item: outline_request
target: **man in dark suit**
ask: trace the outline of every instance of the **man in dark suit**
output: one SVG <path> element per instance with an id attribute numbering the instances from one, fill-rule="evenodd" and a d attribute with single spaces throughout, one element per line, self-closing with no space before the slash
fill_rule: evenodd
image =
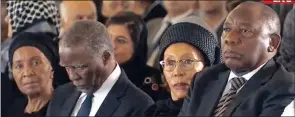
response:
<path id="1" fill-rule="evenodd" d="M 128 80 L 128 78 L 124 72 L 115 61 L 113 48 L 107 29 L 100 23 L 96 21 L 76 21 L 62 37 L 59 44 L 60 64 L 66 68 L 72 83 L 66 84 L 56 89 L 47 111 L 47 116 L 140 116 L 146 108 L 153 104 L 152 99 Z"/>
<path id="2" fill-rule="evenodd" d="M 279 64 L 272 59 L 277 52 L 281 38 L 280 35 L 280 22 L 276 13 L 269 7 L 261 3 L 255 2 L 244 2 L 230 12 L 224 24 L 222 39 L 222 51 L 224 64 L 220 64 L 208 69 L 197 76 L 192 84 L 188 97 L 184 102 L 182 109 L 179 115 L 182 116 L 281 116 L 284 109 L 295 97 L 294 77 L 289 73 Z"/>

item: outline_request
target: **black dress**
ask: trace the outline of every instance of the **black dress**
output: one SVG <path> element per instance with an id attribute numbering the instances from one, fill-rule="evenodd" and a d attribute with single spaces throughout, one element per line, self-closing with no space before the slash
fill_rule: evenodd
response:
<path id="1" fill-rule="evenodd" d="M 174 101 L 170 98 L 165 100 L 160 100 L 158 101 L 153 105 L 149 107 L 146 111 L 144 115 L 147 116 L 178 116 L 179 113 L 183 103 L 183 100 L 178 101 Z"/>
<path id="2" fill-rule="evenodd" d="M 30 116 L 39 117 L 46 116 L 47 106 L 48 108 L 48 103 L 41 109 L 37 112 L 29 113 L 31 114 L 27 113 L 24 113 L 26 106 L 28 102 L 27 98 L 18 98 L 20 99 L 16 99 L 12 104 L 8 111 L 7 115 L 5 116 L 10 117 L 8 116 L 15 117 Z"/>

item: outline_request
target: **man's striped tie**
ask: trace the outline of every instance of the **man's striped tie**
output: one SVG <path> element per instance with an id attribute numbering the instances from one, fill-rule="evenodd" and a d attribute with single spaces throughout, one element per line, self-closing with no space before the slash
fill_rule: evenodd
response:
<path id="1" fill-rule="evenodd" d="M 218 104 L 215 109 L 214 114 L 216 116 L 222 116 L 225 111 L 230 103 L 236 95 L 237 94 L 237 90 L 246 83 L 247 80 L 245 78 L 239 77 L 237 78 L 235 78 L 231 79 L 231 87 L 229 92 L 223 96 L 221 98 Z"/>

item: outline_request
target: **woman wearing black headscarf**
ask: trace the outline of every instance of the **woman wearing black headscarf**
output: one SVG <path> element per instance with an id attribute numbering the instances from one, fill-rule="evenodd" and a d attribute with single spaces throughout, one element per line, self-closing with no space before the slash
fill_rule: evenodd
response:
<path id="1" fill-rule="evenodd" d="M 131 12 L 120 12 L 108 20 L 106 25 L 111 36 L 112 41 L 114 46 L 116 60 L 124 70 L 129 78 L 136 86 L 140 88 L 148 94 L 155 100 L 161 98 L 161 93 L 163 89 L 158 86 L 161 84 L 161 76 L 159 71 L 146 65 L 147 57 L 147 30 L 144 23 L 140 17 Z"/>
<path id="2" fill-rule="evenodd" d="M 54 36 L 58 36 L 59 30 L 60 21 L 59 13 L 54 1 L 19 1 L 13 0 L 5 2 L 7 3 L 7 10 L 8 12 L 6 18 L 5 16 L 5 21 L 8 25 L 8 34 L 7 34 L 10 39 L 9 39 L 2 44 L 1 45 L 1 73 L 7 72 L 8 53 L 8 49 L 15 36 L 22 32 L 41 32 L 49 34 Z"/>
<path id="3" fill-rule="evenodd" d="M 59 57 L 57 47 L 52 41 L 52 37 L 49 36 L 43 33 L 35 33 L 23 32 L 18 35 L 14 40 L 11 45 L 9 49 L 9 62 L 10 72 L 12 72 L 13 78 L 18 88 L 25 97 L 23 98 L 16 99 L 12 104 L 8 111 L 7 116 L 45 116 L 48 103 L 51 99 L 53 93 L 54 87 L 58 84 L 55 84 L 57 80 L 61 78 L 68 77 L 65 69 L 59 66 Z"/>
<path id="4" fill-rule="evenodd" d="M 207 67 L 209 67 L 213 65 L 220 54 L 215 54 L 220 52 L 219 49 L 217 40 L 214 37 L 212 33 L 203 27 L 197 24 L 183 22 L 171 26 L 164 32 L 161 38 L 159 48 L 160 46 L 160 59 L 159 64 L 161 64 L 165 79 L 166 85 L 170 90 L 171 96 L 167 99 L 158 101 L 153 105 L 147 109 L 144 116 L 177 116 L 180 111 L 184 98 L 186 98 L 190 85 L 195 75 L 203 71 Z"/>

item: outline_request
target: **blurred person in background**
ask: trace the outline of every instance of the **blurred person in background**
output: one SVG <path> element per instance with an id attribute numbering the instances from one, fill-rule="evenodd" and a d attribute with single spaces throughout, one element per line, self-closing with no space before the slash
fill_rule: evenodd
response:
<path id="1" fill-rule="evenodd" d="M 129 6 L 135 1 L 116 0 L 118 1 L 116 1 L 102 0 L 102 15 L 107 18 L 111 17 L 118 13 L 122 11 L 124 11 L 128 10 Z"/>
<path id="2" fill-rule="evenodd" d="M 8 37 L 8 22 L 5 21 L 5 17 L 7 16 L 7 6 L 6 1 L 1 1 L 1 62 L 6 60 L 6 62 L 1 63 L 1 94 L 6 95 L 1 97 L 1 114 L 2 116 L 6 115 L 8 108 L 13 100 L 18 96 L 19 96 L 20 93 L 15 93 L 17 89 L 18 88 L 14 87 L 13 82 L 7 77 L 8 73 L 5 73 L 5 69 L 7 66 L 8 56 L 3 56 L 5 52 L 8 55 L 8 51 L 7 51 L 11 42 L 7 39 L 11 39 L 9 38 Z M 5 63 L 7 64 L 2 64 Z M 6 72 L 8 72 L 7 70 Z M 3 58 L 4 57 L 6 58 Z"/>
<path id="3" fill-rule="evenodd" d="M 159 69 L 160 67 L 156 61 L 158 61 L 159 55 L 159 51 L 158 43 L 164 31 L 170 26 L 178 22 L 178 20 L 182 19 L 193 14 L 195 14 L 194 13 L 190 6 L 191 6 L 192 2 L 197 2 L 195 1 L 163 1 L 163 4 L 167 12 L 167 15 L 163 18 L 156 18 L 147 22 L 148 34 L 148 59 L 147 64 L 152 67 L 155 67 Z"/>
<path id="4" fill-rule="evenodd" d="M 115 58 L 118 63 L 123 69 L 126 73 L 131 82 L 151 96 L 155 100 L 162 98 L 163 90 L 160 86 L 161 82 L 161 75 L 160 71 L 154 68 L 150 67 L 146 65 L 147 57 L 147 30 L 143 20 L 137 15 L 132 12 L 120 12 L 109 19 L 106 24 L 106 26 L 111 37 L 112 42 L 114 47 Z"/>
<path id="5" fill-rule="evenodd" d="M 147 22 L 155 18 L 160 18 L 165 17 L 165 16 L 167 13 L 165 9 L 162 4 L 159 3 L 161 2 L 154 0 L 138 0 L 140 1 L 135 1 L 130 4 L 128 10 L 132 11 L 138 15 L 140 15 L 144 21 L 145 22 Z"/>
<path id="6" fill-rule="evenodd" d="M 106 20 L 107 20 L 102 14 L 102 0 L 92 0 L 94 3 L 96 7 L 97 15 L 97 21 L 101 22 L 101 23 L 105 24 Z"/>
<path id="7" fill-rule="evenodd" d="M 60 29 L 60 36 L 64 34 L 67 30 L 75 21 L 80 20 L 90 20 L 97 21 L 98 16 L 97 15 L 97 9 L 95 3 L 92 1 L 62 1 L 60 4 L 60 14 L 61 18 Z"/>
<path id="8" fill-rule="evenodd" d="M 52 40 L 53 37 L 43 33 L 37 33 L 23 32 L 16 36 L 10 47 L 9 52 L 9 63 L 10 69 L 13 75 L 13 79 L 16 83 L 18 88 L 25 97 L 18 98 L 12 101 L 10 105 L 5 108 L 8 108 L 6 116 L 45 116 L 46 114 L 47 106 L 50 100 L 53 93 L 54 87 L 56 87 L 55 81 L 61 78 L 67 77 L 66 71 L 59 66 L 59 61 L 58 50 L 56 44 Z M 3 97 L 7 96 L 4 93 Z"/>
<path id="9" fill-rule="evenodd" d="M 217 35 L 217 38 L 219 42 L 219 46 L 221 43 L 220 39 L 222 32 L 222 26 L 224 21 L 226 17 L 228 12 L 226 8 L 227 8 L 227 0 L 222 0 L 212 1 L 206 0 L 208 1 L 201 0 L 203 1 L 199 1 L 199 14 L 202 19 L 212 28 Z"/>
<path id="10" fill-rule="evenodd" d="M 211 28 L 216 30 L 218 26 L 222 24 L 226 17 L 228 12 L 227 11 L 226 7 L 227 1 L 222 0 L 214 1 L 205 1 L 201 0 L 203 1 L 199 1 L 199 11 L 200 15 L 208 24 Z"/>
<path id="11" fill-rule="evenodd" d="M 7 15 L 5 20 L 8 21 L 12 31 L 8 34 L 9 37 L 13 37 L 21 32 L 43 32 L 50 33 L 54 35 L 58 35 L 59 31 L 60 21 L 58 10 L 54 1 L 7 1 L 8 3 L 8 15 Z"/>
<path id="12" fill-rule="evenodd" d="M 292 10 L 288 13 L 285 19 L 283 27 L 283 32 L 282 39 L 280 47 L 279 55 L 277 59 L 277 61 L 281 63 L 286 69 L 287 70 L 295 75 L 295 66 L 294 68 L 295 62 L 295 39 L 294 41 L 295 37 L 295 5 L 294 5 Z M 284 110 L 283 114 L 280 116 L 295 116 L 295 101 L 292 101 Z"/>
<path id="13" fill-rule="evenodd" d="M 284 26 L 283 25 L 283 30 L 282 41 L 280 47 L 279 55 L 277 59 L 277 61 L 281 63 L 286 69 L 287 70 L 295 75 L 295 39 L 295 4 L 293 8 L 291 11 L 290 11 L 285 19 Z"/>
<path id="14" fill-rule="evenodd" d="M 208 67 L 212 66 L 216 58 L 215 52 L 218 44 L 212 33 L 206 29 L 199 25 L 191 23 L 184 22 L 173 25 L 166 30 L 161 38 L 160 45 L 160 59 L 159 64 L 161 64 L 164 75 L 164 81 L 166 85 L 170 92 L 170 97 L 167 99 L 158 101 L 146 111 L 145 116 L 177 116 L 181 108 L 183 100 L 185 99 L 189 89 L 191 82 L 193 79 L 195 74 L 198 74 Z"/>

